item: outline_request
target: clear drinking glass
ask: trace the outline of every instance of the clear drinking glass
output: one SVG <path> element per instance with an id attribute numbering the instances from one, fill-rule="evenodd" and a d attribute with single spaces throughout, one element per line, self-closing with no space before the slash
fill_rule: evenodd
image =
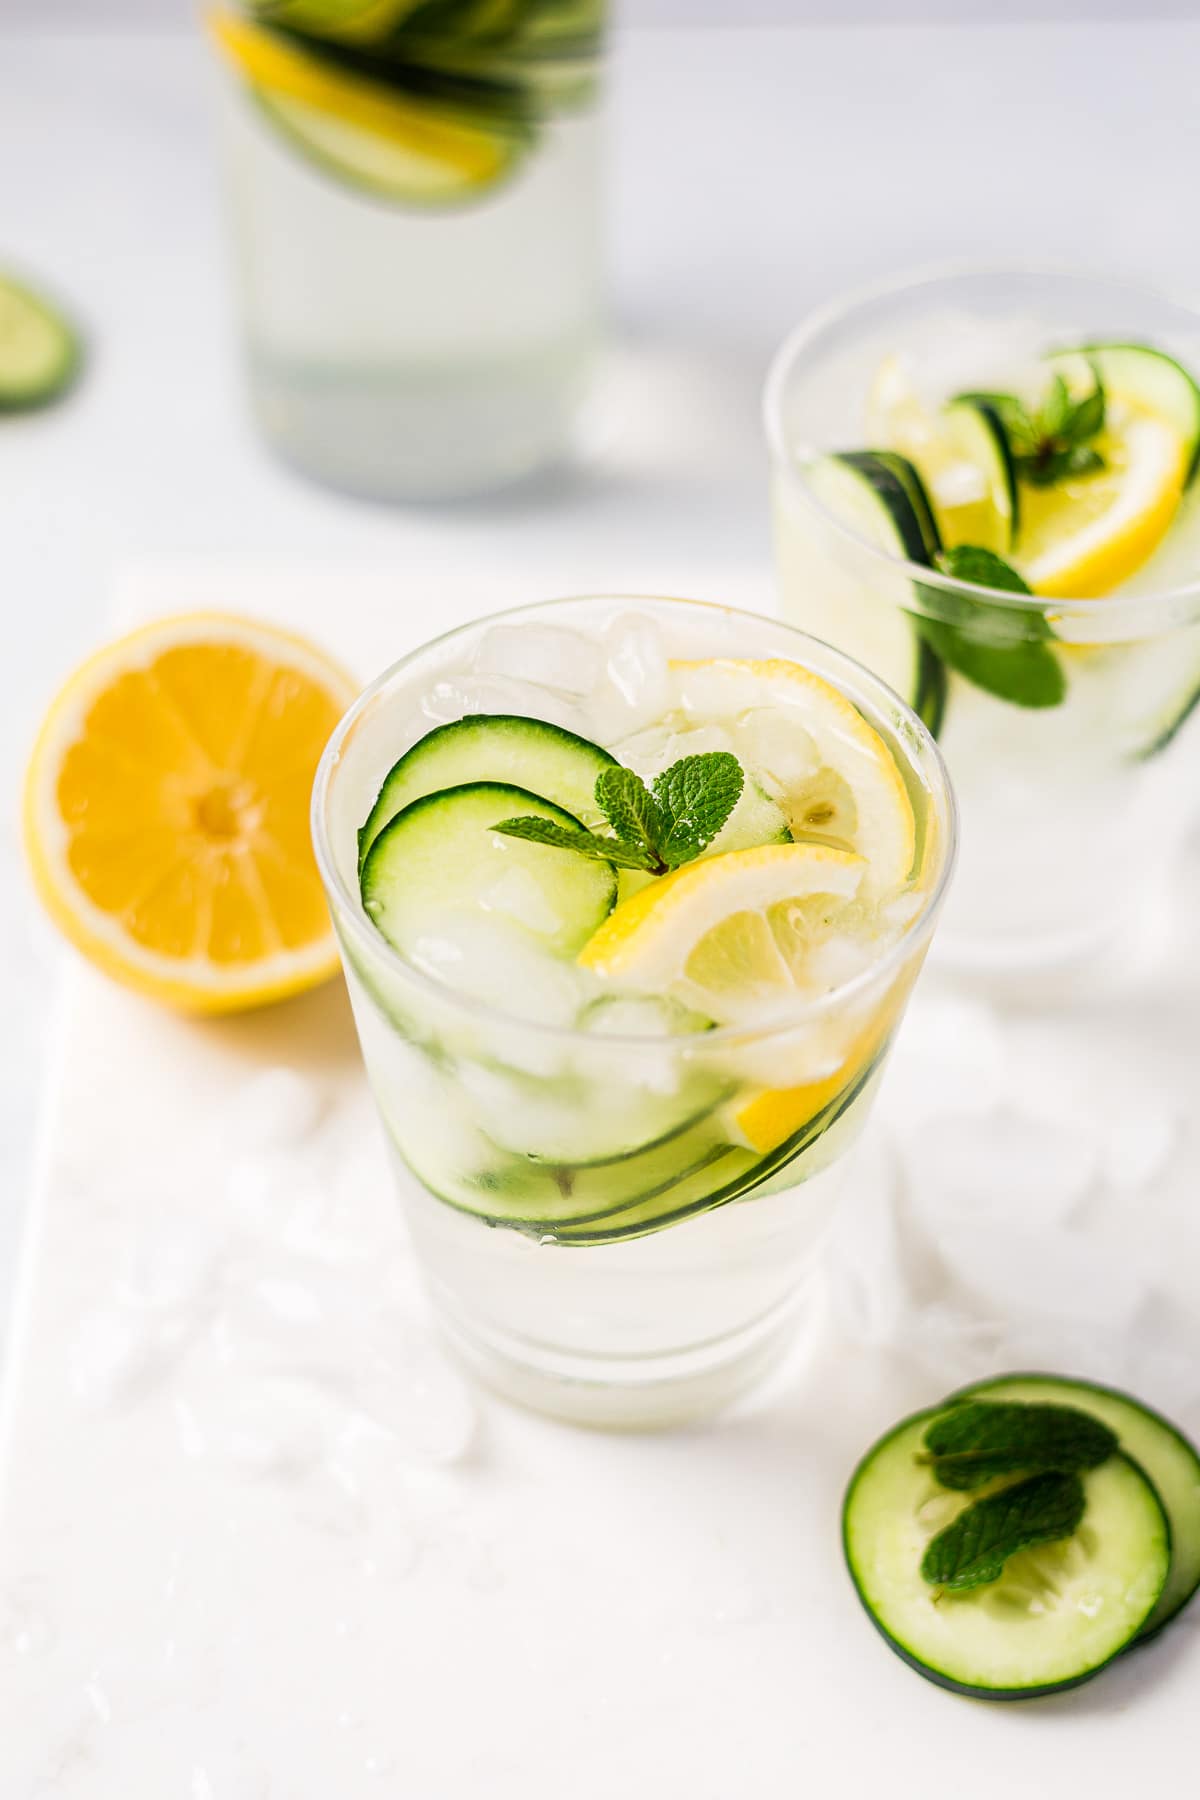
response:
<path id="1" fill-rule="evenodd" d="M 1134 285 L 1067 273 L 968 269 L 913 277 L 831 306 L 803 322 L 780 349 L 768 379 L 764 412 L 771 456 L 778 587 L 784 616 L 863 661 L 927 713 L 920 620 L 950 621 L 963 639 L 987 648 L 1024 637 L 1030 617 L 1044 612 L 1066 689 L 1062 703 L 1040 709 L 1011 704 L 948 668 L 933 720 L 961 806 L 961 857 L 938 952 L 980 976 L 1057 975 L 1091 984 L 1106 946 L 1136 941 L 1200 807 L 1200 489 L 1190 488 L 1161 547 L 1120 589 L 1106 597 L 1044 600 L 969 586 L 874 546 L 817 500 L 805 468 L 820 453 L 864 447 L 868 389 L 885 356 L 905 358 L 918 380 L 941 392 L 1008 387 L 1011 372 L 1054 347 L 1112 340 L 1154 344 L 1200 372 L 1200 313 Z"/>
<path id="2" fill-rule="evenodd" d="M 894 1030 L 924 957 L 950 869 L 954 832 L 952 800 L 937 749 L 925 729 L 885 686 L 835 651 L 777 622 L 679 599 L 584 598 L 533 606 L 452 632 L 401 661 L 362 695 L 331 738 L 314 785 L 313 840 L 343 958 L 369 1080 L 381 1113 L 416 1252 L 446 1332 L 487 1381 L 518 1400 L 561 1416 L 610 1425 L 662 1423 L 719 1404 L 761 1369 L 789 1337 L 809 1260 L 826 1226 Z M 476 674 L 480 649 L 499 626 L 533 680 L 547 644 L 563 627 L 598 646 L 649 619 L 672 657 L 782 657 L 816 671 L 848 697 L 889 746 L 913 801 L 918 841 L 899 934 L 840 985 L 755 1025 L 611 1034 L 605 1010 L 567 1000 L 517 954 L 481 966 L 474 991 L 436 981 L 391 949 L 362 907 L 357 886 L 357 835 L 387 770 L 434 725 L 475 711 L 535 713 L 557 724 L 580 723 L 562 692 L 527 686 L 517 705 L 511 680 Z M 738 1115 L 766 1095 L 790 1112 L 786 1138 L 768 1151 L 749 1149 Z"/>
<path id="3" fill-rule="evenodd" d="M 340 489 L 394 501 L 458 497 L 511 483 L 554 459 L 567 447 L 587 393 L 601 334 L 599 57 L 604 0 L 511 0 L 485 8 L 478 0 L 442 0 L 416 8 L 407 0 L 282 0 L 261 2 L 248 13 L 222 14 L 215 29 L 230 72 L 223 90 L 224 157 L 250 394 L 262 434 L 288 462 Z"/>

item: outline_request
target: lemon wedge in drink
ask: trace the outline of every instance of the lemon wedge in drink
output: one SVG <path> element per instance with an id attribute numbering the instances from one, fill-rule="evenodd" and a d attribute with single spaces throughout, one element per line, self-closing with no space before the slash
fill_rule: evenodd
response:
<path id="1" fill-rule="evenodd" d="M 1174 519 L 1188 473 L 1189 446 L 1173 422 L 1110 397 L 1106 429 L 1094 440 L 1105 467 L 1095 474 L 1062 480 L 1047 488 L 1027 487 L 1022 492 L 1022 520 L 1018 554 L 1011 559 L 1035 594 L 1053 597 L 1089 598 L 1108 594 L 1135 572 L 1158 547 Z"/>
<path id="2" fill-rule="evenodd" d="M 578 954 L 581 965 L 643 992 L 671 992 L 706 1016 L 720 1021 L 771 1011 L 819 981 L 818 954 L 842 933 L 862 937 L 866 913 L 855 907 L 868 867 L 863 857 L 816 844 L 779 844 L 701 858 L 648 885 L 617 906 Z"/>
<path id="3" fill-rule="evenodd" d="M 794 840 L 854 853 L 869 865 L 870 886 L 881 893 L 900 888 L 910 875 L 915 855 L 915 824 L 912 805 L 897 763 L 884 740 L 842 692 L 805 667 L 787 660 L 717 659 L 671 663 L 676 688 L 674 716 L 690 727 L 723 726 L 730 749 L 781 809 Z"/>
<path id="4" fill-rule="evenodd" d="M 330 174 L 356 188 L 393 201 L 432 207 L 464 203 L 490 188 L 509 173 L 529 143 L 529 128 L 520 118 L 492 111 L 458 109 L 441 102 L 420 99 L 346 66 L 332 57 L 223 10 L 210 14 L 210 28 L 220 49 L 246 82 L 263 112 L 295 147 Z"/>
<path id="5" fill-rule="evenodd" d="M 313 776 L 324 744 L 356 691 L 354 682 L 313 645 L 264 624 L 211 613 L 160 620 L 108 645 L 74 673 L 51 705 L 33 752 L 25 788 L 25 839 L 35 885 L 50 916 L 79 951 L 109 975 L 145 994 L 196 1012 L 228 1011 L 292 995 L 335 974 L 338 958 L 309 837 L 308 813 Z"/>
<path id="6" fill-rule="evenodd" d="M 717 1022 L 778 1022 L 799 1000 L 811 999 L 866 967 L 877 952 L 880 926 L 864 891 L 867 862 L 852 853 L 814 844 L 791 844 L 736 851 L 698 860 L 645 887 L 618 906 L 580 952 L 580 964 L 621 985 L 649 993 L 668 993 Z M 791 1135 L 866 1072 L 881 1046 L 902 998 L 894 990 L 866 1018 L 800 1047 L 799 1055 L 813 1070 L 797 1083 L 756 1091 L 735 1106 L 729 1125 L 753 1149 L 766 1154 Z"/>

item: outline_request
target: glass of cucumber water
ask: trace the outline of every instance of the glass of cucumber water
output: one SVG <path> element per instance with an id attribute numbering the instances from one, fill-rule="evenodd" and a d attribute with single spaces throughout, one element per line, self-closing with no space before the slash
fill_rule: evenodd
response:
<path id="1" fill-rule="evenodd" d="M 561 1416 L 610 1425 L 662 1423 L 719 1405 L 772 1360 L 802 1312 L 805 1280 L 939 910 L 955 844 L 952 797 L 927 727 L 881 682 L 829 647 L 768 619 L 683 600 L 593 597 L 539 604 L 454 631 L 401 661 L 361 696 L 329 742 L 314 788 L 313 832 L 365 1057 L 418 1257 L 447 1333 L 480 1374 L 511 1397 Z"/>
<path id="2" fill-rule="evenodd" d="M 604 0 L 221 0 L 209 23 L 228 76 L 222 95 L 226 171 L 252 404 L 264 436 L 289 463 L 343 490 L 390 500 L 450 498 L 492 489 L 528 475 L 564 451 L 586 396 L 601 327 L 599 76 Z"/>
<path id="3" fill-rule="evenodd" d="M 1135 964 L 1130 946 L 1144 943 L 1200 794 L 1200 362 L 1200 313 L 1131 284 L 1064 273 L 967 269 L 910 278 L 831 307 L 804 321 L 779 351 L 768 382 L 764 409 L 772 459 L 778 584 L 784 615 L 865 662 L 919 713 L 944 750 L 962 807 L 962 860 L 939 949 L 976 975 L 1078 986 Z"/>

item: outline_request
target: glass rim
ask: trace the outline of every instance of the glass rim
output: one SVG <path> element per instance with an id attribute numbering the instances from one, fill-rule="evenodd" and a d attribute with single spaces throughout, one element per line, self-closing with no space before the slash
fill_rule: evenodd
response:
<path id="1" fill-rule="evenodd" d="M 943 283 L 986 277 L 1061 280 L 1119 288 L 1143 300 L 1177 307 L 1193 316 L 1200 336 L 1200 307 L 1193 301 L 1153 285 L 1068 262 L 994 263 L 986 260 L 962 259 L 922 266 L 847 290 L 806 313 L 784 338 L 771 359 L 762 395 L 762 419 L 773 469 L 802 503 L 881 567 L 965 600 L 1022 614 L 1036 612 L 1058 618 L 1136 625 L 1142 633 L 1156 618 L 1164 629 L 1200 616 L 1200 577 L 1181 585 L 1134 594 L 1067 597 L 1024 595 L 965 581 L 892 553 L 863 537 L 817 498 L 801 473 L 784 433 L 784 400 L 797 363 L 825 333 L 869 305 Z M 1095 641 L 1104 642 L 1111 633 L 1101 632 Z M 1119 637 L 1136 635 L 1127 629 Z"/>
<path id="2" fill-rule="evenodd" d="M 591 592 L 562 596 L 506 608 L 449 628 L 398 659 L 364 688 L 336 725 L 324 749 L 314 779 L 310 808 L 310 832 L 319 874 L 328 899 L 334 903 L 364 954 L 427 1000 L 455 1009 L 488 1025 L 533 1032 L 552 1040 L 629 1049 L 675 1044 L 697 1046 L 756 1043 L 786 1035 L 849 1004 L 885 974 L 890 977 L 932 932 L 956 864 L 958 845 L 958 806 L 942 753 L 923 721 L 893 689 L 845 653 L 782 620 L 717 603 L 659 594 Z M 397 679 L 436 648 L 494 623 L 513 623 L 532 615 L 539 617 L 587 602 L 614 602 L 635 608 L 675 604 L 758 621 L 817 649 L 851 677 L 849 688 L 833 682 L 854 703 L 859 682 L 885 705 L 895 708 L 914 737 L 932 809 L 938 818 L 937 872 L 922 896 L 922 905 L 886 950 L 851 978 L 768 1021 L 717 1025 L 704 1033 L 598 1034 L 578 1027 L 551 1024 L 487 1003 L 430 976 L 403 957 L 380 933 L 363 910 L 360 893 L 344 879 L 330 841 L 327 816 L 344 744 L 365 714 Z"/>

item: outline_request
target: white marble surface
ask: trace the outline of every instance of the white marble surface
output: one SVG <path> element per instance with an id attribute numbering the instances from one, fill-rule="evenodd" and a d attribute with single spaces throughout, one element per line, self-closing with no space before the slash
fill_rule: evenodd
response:
<path id="1" fill-rule="evenodd" d="M 1200 1435 L 1200 1327 L 1193 1300 L 1200 1259 L 1193 1041 L 1200 996 L 1191 871 L 1166 959 L 1131 992 L 1060 1019 L 997 1012 L 926 977 L 914 1002 L 788 1362 L 745 1403 L 706 1427 L 642 1437 L 573 1431 L 473 1393 L 440 1355 L 416 1284 L 340 984 L 256 1016 L 204 1022 L 174 1018 L 80 968 L 70 975 L 0 1433 L 0 1793 L 8 1800 L 374 1800 L 607 1800 L 616 1792 L 701 1800 L 781 1792 L 801 1775 L 813 1792 L 925 1799 L 930 1741 L 946 1767 L 969 1767 L 977 1800 L 1007 1800 L 1014 1790 L 1072 1793 L 1082 1767 L 1097 1800 L 1174 1777 L 1200 1666 L 1197 1612 L 1081 1692 L 1019 1708 L 970 1705 L 920 1681 L 881 1645 L 855 1602 L 838 1550 L 838 1502 L 850 1468 L 876 1431 L 962 1382 L 1007 1366 L 1077 1369 L 1143 1393 Z M 121 581 L 122 616 L 224 602 L 317 631 L 330 612 L 327 574 L 149 565 Z M 336 617 L 349 661 L 370 668 L 419 634 L 392 616 L 395 575 L 339 573 Z M 449 623 L 511 600 L 522 578 L 462 559 L 413 565 L 427 605 Z"/>

